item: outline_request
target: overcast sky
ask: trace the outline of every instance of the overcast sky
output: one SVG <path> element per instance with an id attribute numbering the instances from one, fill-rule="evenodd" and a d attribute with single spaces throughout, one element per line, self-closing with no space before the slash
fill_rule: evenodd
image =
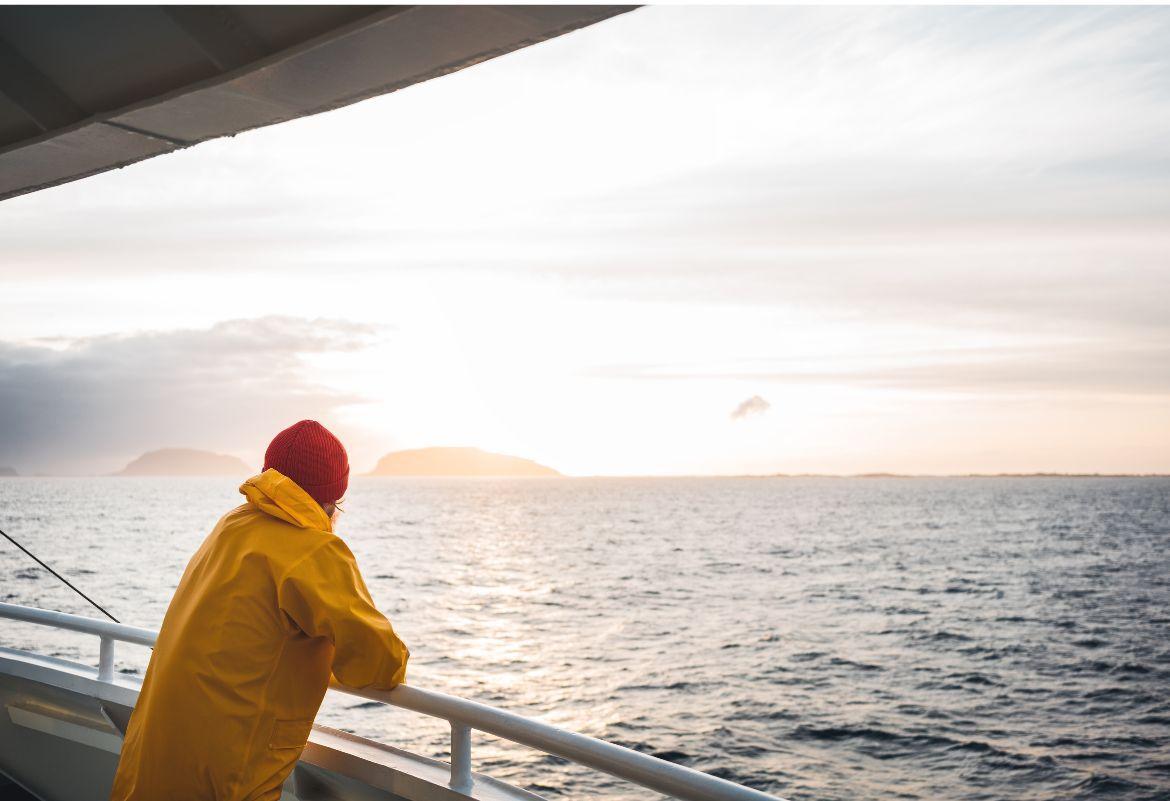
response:
<path id="1" fill-rule="evenodd" d="M 218 141 L 0 204 L 0 463 L 23 471 L 110 472 L 148 448 L 183 445 L 234 453 L 257 467 L 268 438 L 298 417 L 315 417 L 340 431 L 360 472 L 391 448 L 466 444 L 531 457 L 572 474 L 797 472 L 1170 471 L 1170 8 L 744 8 L 649 7 L 485 64 L 346 109 Z"/>

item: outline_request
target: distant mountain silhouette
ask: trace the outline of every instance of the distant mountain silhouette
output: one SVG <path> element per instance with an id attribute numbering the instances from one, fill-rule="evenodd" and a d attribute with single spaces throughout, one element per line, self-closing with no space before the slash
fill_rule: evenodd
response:
<path id="1" fill-rule="evenodd" d="M 476 448 L 462 447 L 432 447 L 392 452 L 383 457 L 369 475 L 380 476 L 560 476 L 556 470 L 524 458 L 487 452 Z"/>
<path id="2" fill-rule="evenodd" d="M 10 467 L 6 467 L 0 466 L 0 477 L 15 477 L 20 475 L 14 468 Z"/>
<path id="3" fill-rule="evenodd" d="M 121 471 L 115 474 L 119 476 L 181 476 L 230 475 L 246 477 L 254 472 L 250 467 L 236 457 L 199 450 L 179 448 L 165 448 L 148 452 L 131 462 Z"/>

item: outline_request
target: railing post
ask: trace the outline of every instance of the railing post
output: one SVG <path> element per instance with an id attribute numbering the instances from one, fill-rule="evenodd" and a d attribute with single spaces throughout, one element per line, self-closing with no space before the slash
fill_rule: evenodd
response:
<path id="1" fill-rule="evenodd" d="M 100 640 L 98 675 L 98 681 L 112 682 L 113 678 L 115 641 L 111 638 L 103 635 Z"/>
<path id="2" fill-rule="evenodd" d="M 457 791 L 464 792 L 470 790 L 472 784 L 471 769 L 471 729 L 467 725 L 451 721 L 451 763 L 450 786 Z"/>

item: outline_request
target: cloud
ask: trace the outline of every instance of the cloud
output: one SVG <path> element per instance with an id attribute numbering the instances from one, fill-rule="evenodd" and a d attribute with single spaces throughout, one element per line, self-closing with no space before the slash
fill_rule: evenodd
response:
<path id="1" fill-rule="evenodd" d="M 756 415 L 762 415 L 770 409 L 771 405 L 768 401 L 758 395 L 754 395 L 739 404 L 730 416 L 732 420 L 741 420 Z"/>
<path id="2" fill-rule="evenodd" d="M 97 261 L 108 274 L 154 272 L 161 258 L 190 272 L 230 274 L 240 268 L 315 271 L 339 259 L 361 270 L 405 265 L 514 263 L 518 242 L 542 250 L 527 261 L 542 272 L 559 259 L 582 273 L 598 262 L 591 248 L 609 246 L 608 261 L 679 243 L 675 256 L 693 252 L 692 239 L 718 237 L 713 252 L 775 232 L 771 246 L 784 247 L 793 228 L 833 239 L 864 226 L 916 227 L 911 236 L 924 237 L 940 224 L 1063 220 L 1071 230 L 1125 218 L 1164 228 L 1170 155 L 1169 15 L 1156 8 L 707 8 L 651 7 L 409 90 L 319 116 L 212 143 L 4 204 L 0 272 L 24 278 L 30 268 L 64 275 L 91 271 Z M 556 162 L 558 170 L 515 168 Z M 322 150 L 340 136 L 347 146 Z"/>
<path id="3" fill-rule="evenodd" d="M 1098 342 L 1094 343 L 941 349 L 869 355 L 863 360 L 811 355 L 805 359 L 728 361 L 720 366 L 673 364 L 616 364 L 595 368 L 587 374 L 611 379 L 768 381 L 916 391 L 993 395 L 1046 394 L 1170 395 L 1170 343 L 1155 342 L 1139 345 Z M 739 406 L 732 418 L 749 404 L 761 398 L 753 397 Z"/>
<path id="4" fill-rule="evenodd" d="M 256 464 L 270 434 L 298 418 L 328 418 L 337 408 L 363 400 L 318 384 L 303 360 L 305 355 L 358 350 L 369 344 L 380 334 L 376 327 L 332 320 L 271 316 L 256 319 L 226 321 L 201 330 L 173 330 L 89 337 L 61 343 L 16 344 L 0 341 L 0 463 L 17 467 L 20 471 L 107 472 L 143 451 L 164 446 L 186 446 L 231 452 L 247 447 Z"/>

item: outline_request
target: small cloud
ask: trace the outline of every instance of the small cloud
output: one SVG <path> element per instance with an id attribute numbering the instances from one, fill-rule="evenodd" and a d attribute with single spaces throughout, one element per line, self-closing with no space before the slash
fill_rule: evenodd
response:
<path id="1" fill-rule="evenodd" d="M 763 414 L 769 410 L 771 405 L 767 400 L 758 395 L 754 395 L 740 403 L 730 415 L 732 420 L 740 420 L 745 419 L 751 416 Z"/>

